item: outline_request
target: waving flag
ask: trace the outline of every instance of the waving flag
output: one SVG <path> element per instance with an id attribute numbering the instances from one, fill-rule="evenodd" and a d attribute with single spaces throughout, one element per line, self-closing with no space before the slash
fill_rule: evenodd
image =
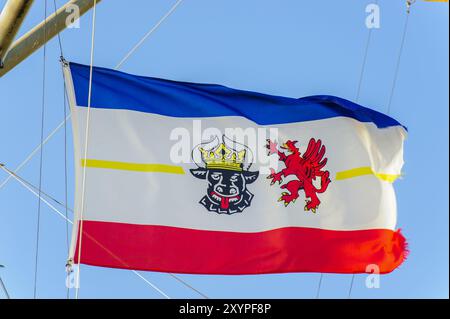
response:
<path id="1" fill-rule="evenodd" d="M 233 89 L 218 85 L 187 83 L 137 76 L 98 67 L 93 67 L 91 96 L 89 112 L 89 67 L 72 63 L 64 67 L 73 121 L 76 179 L 75 218 L 70 257 L 73 262 L 108 267 L 182 273 L 223 274 L 250 274 L 296 272 L 362 273 L 369 266 L 378 266 L 380 273 L 391 272 L 403 262 L 407 252 L 405 239 L 396 228 L 396 202 L 393 183 L 401 174 L 405 128 L 395 120 L 381 113 L 334 96 L 316 96 L 294 99 Z"/>

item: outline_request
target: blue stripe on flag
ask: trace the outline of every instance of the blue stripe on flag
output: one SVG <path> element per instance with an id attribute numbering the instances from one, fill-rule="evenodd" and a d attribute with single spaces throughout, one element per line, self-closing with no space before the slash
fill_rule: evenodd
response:
<path id="1" fill-rule="evenodd" d="M 94 67 L 92 89 L 91 108 L 124 109 L 175 117 L 205 117 L 238 116 L 244 117 L 260 125 L 281 124 L 324 119 L 342 116 L 353 118 L 361 122 L 372 122 L 380 128 L 399 125 L 401 124 L 389 116 L 338 97 L 323 95 L 306 97 L 297 99 L 270 95 L 234 89 L 219 85 L 211 84 L 201 84 L 173 81 L 155 78 L 132 75 L 106 68 Z M 70 63 L 70 67 L 75 91 L 77 105 L 87 107 L 89 74 L 89 66 L 74 63 Z"/>

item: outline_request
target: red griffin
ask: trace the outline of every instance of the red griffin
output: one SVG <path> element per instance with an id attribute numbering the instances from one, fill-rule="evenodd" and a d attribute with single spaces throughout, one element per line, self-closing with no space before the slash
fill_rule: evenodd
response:
<path id="1" fill-rule="evenodd" d="M 320 203 L 317 193 L 322 193 L 326 191 L 328 186 L 331 181 L 329 177 L 329 171 L 324 171 L 320 170 L 327 164 L 327 158 L 324 158 L 326 148 L 322 143 L 320 139 L 316 140 L 311 137 L 306 151 L 303 155 L 295 145 L 298 141 L 287 140 L 281 147 L 285 152 L 278 150 L 278 144 L 269 140 L 267 142 L 268 155 L 277 154 L 280 161 L 284 162 L 285 168 L 278 172 L 271 168 L 271 173 L 267 178 L 272 180 L 271 185 L 277 182 L 280 184 L 282 183 L 282 177 L 286 177 L 292 175 L 298 178 L 280 186 L 281 189 L 286 189 L 290 193 L 284 192 L 278 201 L 284 201 L 285 206 L 292 202 L 295 202 L 299 195 L 299 190 L 304 190 L 306 199 L 305 211 L 311 211 L 315 213 Z M 321 188 L 316 188 L 313 183 L 317 177 L 320 177 Z"/>

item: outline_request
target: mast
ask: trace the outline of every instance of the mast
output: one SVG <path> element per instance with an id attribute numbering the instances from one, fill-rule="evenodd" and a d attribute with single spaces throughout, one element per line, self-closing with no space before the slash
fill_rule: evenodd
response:
<path id="1" fill-rule="evenodd" d="M 3 65 L 0 69 L 0 78 L 41 47 L 47 42 L 63 30 L 68 26 L 67 22 L 73 14 L 73 8 L 77 7 L 79 11 L 79 18 L 93 7 L 95 0 L 70 0 L 63 6 L 17 40 L 11 44 L 13 37 L 10 31 L 7 37 L 2 38 L 3 31 L 0 32 L 0 44 L 9 44 L 7 48 L 2 50 L 6 52 L 3 61 Z M 16 22 L 19 16 L 10 14 L 8 4 L 15 2 L 20 2 L 29 7 L 32 1 L 28 0 L 9 0 L 3 11 L 1 16 L 10 17 L 9 21 L 14 27 L 14 37 L 21 24 Z M 3 27 L 0 19 L 0 30 L 3 30 Z M 23 20 L 25 15 L 19 17 Z M 101 0 L 96 1 L 98 4 Z"/>
<path id="2" fill-rule="evenodd" d="M 27 14 L 34 0 L 8 0 L 3 9 L 0 16 L 0 66 L 3 60 L 6 55 L 7 51 L 15 37 L 21 26 L 23 21 Z"/>

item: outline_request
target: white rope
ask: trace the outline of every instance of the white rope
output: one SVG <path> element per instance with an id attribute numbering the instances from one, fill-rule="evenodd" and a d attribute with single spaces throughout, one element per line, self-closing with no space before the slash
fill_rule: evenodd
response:
<path id="1" fill-rule="evenodd" d="M 171 299 L 170 297 L 153 284 L 140 274 L 137 271 L 133 270 L 132 271 L 132 272 L 144 281 L 151 286 L 162 295 L 167 299 Z"/>
<path id="2" fill-rule="evenodd" d="M 0 164 L 9 175 L 12 178 L 18 179 L 20 180 L 34 190 L 38 192 L 38 187 L 29 182 L 15 173 L 5 167 L 4 168 L 4 164 Z M 66 205 L 60 201 L 59 201 L 52 196 L 45 192 L 41 189 L 41 190 L 40 194 L 44 196 L 48 199 L 52 201 L 66 210 L 71 211 L 69 212 L 73 213 L 73 210 Z"/>
<path id="3" fill-rule="evenodd" d="M 89 87 L 88 88 L 88 101 L 86 119 L 85 139 L 84 150 L 84 159 L 87 159 L 89 136 L 90 112 L 91 107 L 92 87 L 93 66 L 95 39 L 96 13 L 96 5 L 97 1 L 94 0 L 92 22 L 91 44 L 90 57 Z M 86 175 L 86 166 L 83 166 L 82 188 L 81 203 L 81 208 L 78 225 L 79 227 L 78 259 L 78 263 L 76 279 L 76 287 L 75 298 L 78 299 L 79 295 L 79 290 L 81 262 L 81 253 L 83 233 L 83 216 L 85 208 L 85 197 Z"/>
<path id="4" fill-rule="evenodd" d="M 137 49 L 145 42 L 147 38 L 155 32 L 159 27 L 176 9 L 181 3 L 184 0 L 178 0 L 164 16 L 149 30 L 135 46 L 131 49 L 117 65 L 115 68 L 116 70 L 120 68 Z"/>
<path id="5" fill-rule="evenodd" d="M 0 286 L 2 289 L 5 295 L 6 299 L 10 299 L 10 296 L 5 284 L 4 283 L 0 275 Z M 0 267 L 1 269 L 1 264 Z"/>
<path id="6" fill-rule="evenodd" d="M 10 176 L 18 182 L 30 192 L 39 199 L 45 204 L 54 212 L 62 218 L 68 223 L 73 224 L 73 222 L 69 219 L 61 212 L 54 206 L 32 189 L 24 179 L 16 175 L 11 171 L 5 167 L 0 163 L 0 168 L 6 172 Z M 136 271 L 133 270 L 132 272 L 150 286 L 167 299 L 171 298 L 154 284 L 145 278 L 140 274 Z M 103 247 L 100 248 L 104 249 Z"/>
<path id="7" fill-rule="evenodd" d="M 71 114 L 69 114 L 44 140 L 43 143 L 38 145 L 21 163 L 14 169 L 14 173 L 18 173 L 34 156 L 40 149 L 43 146 L 63 127 L 65 122 L 71 117 Z M 2 189 L 9 181 L 9 180 L 13 177 L 9 176 L 0 184 L 0 189 Z"/>

